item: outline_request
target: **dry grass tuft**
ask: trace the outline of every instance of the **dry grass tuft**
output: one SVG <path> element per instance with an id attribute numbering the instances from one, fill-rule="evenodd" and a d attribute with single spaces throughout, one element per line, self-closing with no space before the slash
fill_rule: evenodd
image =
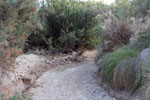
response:
<path id="1" fill-rule="evenodd" d="M 124 60 L 119 63 L 114 72 L 113 80 L 114 84 L 114 87 L 119 90 L 124 90 L 131 89 L 134 83 L 135 79 L 135 74 L 133 72 L 135 71 L 133 70 L 135 59 L 133 58 L 128 58 Z"/>

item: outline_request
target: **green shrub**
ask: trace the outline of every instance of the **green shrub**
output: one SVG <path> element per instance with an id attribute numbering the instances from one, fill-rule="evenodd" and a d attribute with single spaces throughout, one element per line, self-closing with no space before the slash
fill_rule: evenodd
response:
<path id="1" fill-rule="evenodd" d="M 127 46 L 120 48 L 111 53 L 110 53 L 106 55 L 105 55 L 103 63 L 101 70 L 100 74 L 101 73 L 104 80 L 110 82 L 108 83 L 113 83 L 113 77 L 114 71 L 117 65 L 123 60 L 129 57 L 136 57 L 138 54 L 138 52 L 132 49 L 127 47 Z"/>
<path id="2" fill-rule="evenodd" d="M 47 5 L 42 6 L 40 10 L 39 11 L 39 16 L 44 27 L 45 28 L 44 31 L 41 35 L 44 37 L 44 41 L 42 40 L 44 42 L 45 42 L 47 49 L 51 48 L 52 47 L 58 50 L 69 50 L 88 49 L 92 49 L 98 44 L 99 40 L 95 33 L 96 32 L 95 28 L 97 23 L 96 17 L 98 13 L 93 5 L 95 6 L 94 3 L 89 3 L 85 4 L 82 2 L 77 2 L 73 0 L 72 1 L 64 0 L 53 0 L 51 1 L 47 1 Z M 35 48 L 34 41 L 32 40 L 30 40 L 29 46 Z M 40 43 L 39 46 L 40 47 L 41 47 Z"/>

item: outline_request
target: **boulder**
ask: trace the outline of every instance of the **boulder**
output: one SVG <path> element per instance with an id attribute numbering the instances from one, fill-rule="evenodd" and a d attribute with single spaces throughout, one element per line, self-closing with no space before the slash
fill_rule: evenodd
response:
<path id="1" fill-rule="evenodd" d="M 148 82 L 149 78 L 148 80 L 149 77 L 146 76 L 150 74 L 150 48 L 147 48 L 142 51 L 141 52 L 137 59 L 136 58 L 135 66 L 135 70 L 136 74 L 135 72 L 136 78 L 136 80 L 138 83 L 136 87 L 137 89 L 139 86 L 143 86 L 141 88 L 142 90 L 140 91 L 145 91 L 146 90 L 145 98 L 147 98 L 144 100 L 150 100 L 150 95 L 149 97 L 150 90 L 150 86 L 148 89 L 147 87 L 149 86 L 146 86 Z"/>
<path id="2" fill-rule="evenodd" d="M 146 100 L 150 100 L 150 86 L 149 86 L 146 91 L 145 96 Z"/>
<path id="3" fill-rule="evenodd" d="M 141 74 L 146 73 L 144 74 L 149 73 L 150 67 L 150 48 L 146 48 L 148 49 L 144 49 L 143 52 L 142 50 L 139 56 L 137 57 L 135 65 L 135 70 L 137 74 Z"/>

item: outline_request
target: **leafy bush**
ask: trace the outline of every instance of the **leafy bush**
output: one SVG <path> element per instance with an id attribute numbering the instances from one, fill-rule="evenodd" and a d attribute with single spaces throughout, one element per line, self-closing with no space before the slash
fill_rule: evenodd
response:
<path id="1" fill-rule="evenodd" d="M 99 41 L 95 33 L 95 28 L 97 21 L 96 22 L 97 11 L 94 9 L 93 4 L 89 3 L 85 4 L 81 2 L 72 1 L 64 0 L 57 0 L 53 1 L 47 1 L 47 5 L 42 6 L 39 12 L 39 16 L 41 20 L 43 25 L 46 29 L 45 28 L 44 33 L 40 34 L 45 38 L 42 40 L 46 45 L 47 49 L 51 48 L 52 47 L 58 50 L 77 50 L 82 48 L 85 49 L 90 49 L 94 48 L 97 43 L 98 45 L 98 41 Z M 34 44 L 34 41 L 30 40 L 30 42 L 29 46 L 35 48 L 33 44 Z M 41 47 L 40 45 L 39 43 L 39 47 Z"/>

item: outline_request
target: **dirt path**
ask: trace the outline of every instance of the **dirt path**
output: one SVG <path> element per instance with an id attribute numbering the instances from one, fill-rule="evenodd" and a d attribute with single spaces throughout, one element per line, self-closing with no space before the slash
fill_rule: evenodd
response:
<path id="1" fill-rule="evenodd" d="M 33 100 L 116 100 L 116 99 L 111 97 L 102 87 L 101 88 L 97 82 L 96 76 L 96 72 L 97 68 L 94 63 L 95 62 L 90 62 L 86 63 L 82 63 L 82 64 L 71 67 L 57 68 L 53 70 L 47 72 L 42 75 L 36 82 L 35 86 L 30 89 L 29 92 L 30 93 L 33 95 Z"/>

